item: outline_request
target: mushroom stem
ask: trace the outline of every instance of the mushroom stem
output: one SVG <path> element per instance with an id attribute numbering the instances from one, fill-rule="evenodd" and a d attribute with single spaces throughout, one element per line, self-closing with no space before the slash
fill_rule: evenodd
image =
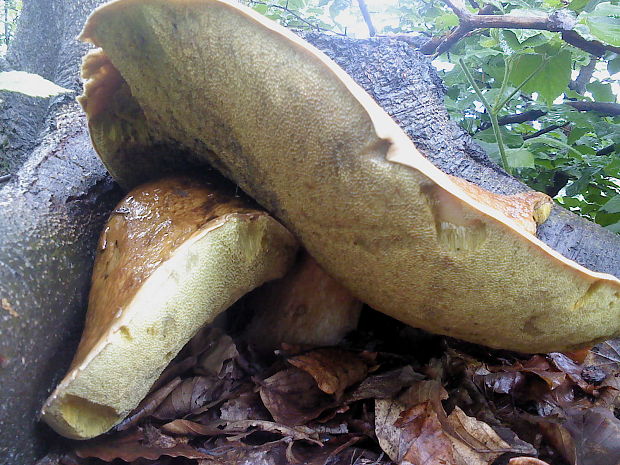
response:
<path id="1" fill-rule="evenodd" d="M 362 305 L 350 292 L 325 272 L 308 253 L 304 251 L 297 263 L 285 277 L 267 284 L 256 290 L 249 298 L 247 304 L 254 312 L 254 316 L 245 333 L 246 339 L 261 352 L 274 351 L 283 343 L 317 346 L 335 345 L 349 332 L 356 329 Z"/>
<path id="2" fill-rule="evenodd" d="M 286 229 L 264 212 L 252 208 L 239 198 L 192 178 L 175 177 L 149 183 L 130 192 L 115 209 L 101 235 L 94 270 L 84 333 L 69 372 L 44 405 L 42 418 L 60 434 L 75 439 L 86 439 L 103 433 L 121 421 L 142 399 L 170 361 L 204 324 L 208 323 L 246 293 L 267 281 L 281 277 L 293 263 L 297 247 L 296 241 Z"/>

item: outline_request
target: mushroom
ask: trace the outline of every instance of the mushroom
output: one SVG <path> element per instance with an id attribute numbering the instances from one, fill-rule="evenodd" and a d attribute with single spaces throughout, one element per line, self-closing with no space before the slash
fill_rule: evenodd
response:
<path id="1" fill-rule="evenodd" d="M 93 143 L 112 175 L 125 187 L 181 166 L 211 165 L 232 180 L 291 231 L 323 269 L 369 306 L 411 325 L 488 346 L 526 352 L 570 350 L 620 334 L 620 280 L 608 274 L 593 272 L 566 258 L 536 238 L 514 212 L 516 205 L 526 205 L 529 214 L 544 218 L 544 202 L 525 199 L 506 199 L 456 181 L 428 162 L 394 121 L 345 73 L 326 56 L 289 31 L 245 7 L 222 0 L 117 0 L 95 10 L 80 37 L 98 47 L 84 61 L 85 93 L 81 100 L 88 117 Z"/>
<path id="2" fill-rule="evenodd" d="M 114 210 L 101 235 L 94 267 L 86 324 L 77 352 L 68 373 L 46 402 L 41 417 L 59 433 L 70 438 L 83 439 L 101 434 L 122 420 L 142 399 L 170 361 L 199 329 L 242 296 L 266 281 L 282 277 L 293 263 L 298 243 L 286 229 L 266 213 L 252 207 L 224 187 L 185 176 L 176 176 L 148 183 L 130 192 Z"/>
<path id="3" fill-rule="evenodd" d="M 266 354 L 280 348 L 282 343 L 295 344 L 306 346 L 330 346 L 338 344 L 347 333 L 356 329 L 363 303 L 353 297 L 349 291 L 321 269 L 314 259 L 304 252 L 293 267 L 283 278 L 266 284 L 255 291 L 246 301 L 249 308 L 253 312 L 252 317 L 244 332 L 244 339 L 250 343 L 253 348 Z"/>

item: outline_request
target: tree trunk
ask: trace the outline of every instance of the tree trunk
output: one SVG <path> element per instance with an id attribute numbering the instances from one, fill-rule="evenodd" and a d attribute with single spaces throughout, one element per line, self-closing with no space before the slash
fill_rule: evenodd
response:
<path id="1" fill-rule="evenodd" d="M 4 102 L 0 115 L 8 145 L 4 158 L 15 176 L 0 192 L 0 329 L 0 463 L 31 465 L 55 441 L 45 427 L 37 424 L 36 415 L 44 399 L 67 368 L 81 328 L 96 237 L 109 210 L 120 196 L 92 149 L 83 118 L 71 97 L 38 100 L 16 95 L 3 95 Z M 329 55 L 360 83 L 405 130 L 424 154 L 446 172 L 461 176 L 496 192 L 513 193 L 528 189 L 495 165 L 465 132 L 449 120 L 443 104 L 443 85 L 427 59 L 402 40 L 378 39 L 360 41 L 317 34 L 304 34 L 305 38 Z M 85 47 L 74 41 L 87 14 L 100 0 L 31 0 L 25 4 L 17 34 L 8 57 L 11 67 L 40 74 L 60 85 L 79 91 L 78 64 Z M 588 267 L 620 276 L 620 237 L 557 207 L 548 222 L 538 230 L 541 238 L 562 253 Z M 18 171 L 21 161 L 27 156 L 28 162 Z"/>
<path id="2" fill-rule="evenodd" d="M 38 411 L 53 385 L 60 380 L 73 355 L 81 330 L 96 239 L 109 210 L 120 199 L 120 193 L 92 149 L 84 118 L 73 96 L 41 99 L 5 92 L 0 97 L 0 128 L 5 140 L 4 166 L 14 174 L 11 180 L 0 189 L 0 345 L 0 464 L 31 465 L 60 439 L 45 426 L 37 423 Z M 80 92 L 79 61 L 87 47 L 74 41 L 88 13 L 101 1 L 50 0 L 31 0 L 25 3 L 17 33 L 7 58 L 11 68 L 39 74 L 63 86 Z M 26 157 L 27 163 L 19 169 Z"/>

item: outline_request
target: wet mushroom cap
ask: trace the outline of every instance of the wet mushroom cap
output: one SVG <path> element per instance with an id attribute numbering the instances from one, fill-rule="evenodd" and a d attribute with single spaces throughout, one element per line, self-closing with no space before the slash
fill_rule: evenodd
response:
<path id="1" fill-rule="evenodd" d="M 94 267 L 88 310 L 82 339 L 68 373 L 43 406 L 42 418 L 60 434 L 75 439 L 86 439 L 103 433 L 122 420 L 144 397 L 169 362 L 203 325 L 210 322 L 246 293 L 267 281 L 282 277 L 294 261 L 297 245 L 295 238 L 273 218 L 236 197 L 194 178 L 176 176 L 148 183 L 130 192 L 113 211 L 101 235 Z"/>
<path id="2" fill-rule="evenodd" d="M 88 115 L 93 144 L 114 177 L 126 187 L 179 166 L 209 164 L 231 179 L 294 233 L 319 264 L 357 297 L 375 309 L 416 327 L 493 347 L 526 352 L 542 352 L 573 349 L 620 334 L 620 280 L 610 275 L 593 272 L 560 255 L 533 236 L 531 222 L 521 222 L 510 213 L 512 202 L 494 201 L 491 194 L 480 197 L 439 170 L 420 154 L 398 125 L 345 73 L 326 56 L 289 31 L 243 6 L 219 0 L 117 0 L 94 11 L 81 37 L 101 48 L 87 56 L 84 65 L 85 95 L 80 99 Z M 526 203 L 533 216 L 543 216 L 537 201 Z"/>

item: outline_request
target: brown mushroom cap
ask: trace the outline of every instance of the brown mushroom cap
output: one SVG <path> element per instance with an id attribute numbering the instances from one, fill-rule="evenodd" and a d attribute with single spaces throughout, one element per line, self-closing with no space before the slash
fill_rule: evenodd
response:
<path id="1" fill-rule="evenodd" d="M 114 210 L 101 235 L 94 269 L 85 329 L 76 355 L 67 375 L 48 399 L 43 409 L 43 419 L 59 433 L 71 438 L 84 439 L 101 434 L 122 420 L 142 399 L 170 361 L 196 332 L 243 295 L 266 281 L 281 277 L 293 263 L 297 247 L 296 240 L 284 227 L 264 212 L 248 207 L 247 203 L 192 178 L 172 177 L 146 184 L 129 193 Z"/>
<path id="2" fill-rule="evenodd" d="M 88 115 L 94 145 L 114 177 L 127 186 L 183 163 L 209 163 L 236 183 L 292 231 L 324 269 L 372 307 L 416 327 L 494 347 L 530 352 L 572 349 L 620 334 L 620 280 L 610 275 L 593 272 L 564 257 L 540 241 L 498 205 L 478 198 L 427 161 L 392 119 L 352 79 L 322 53 L 282 27 L 244 7 L 221 0 L 117 0 L 98 9 L 89 20 L 81 37 L 102 48 L 85 59 L 86 92 L 81 101 Z M 176 158 L 168 156 L 171 145 L 180 149 Z"/>

